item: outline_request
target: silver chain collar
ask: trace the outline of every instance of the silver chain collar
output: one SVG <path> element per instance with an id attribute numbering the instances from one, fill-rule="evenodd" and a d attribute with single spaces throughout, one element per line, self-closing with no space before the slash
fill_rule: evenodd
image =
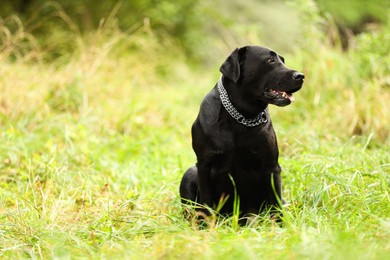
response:
<path id="1" fill-rule="evenodd" d="M 267 108 L 254 118 L 250 119 L 245 118 L 240 112 L 238 112 L 229 99 L 228 94 L 222 83 L 222 78 L 218 81 L 217 86 L 220 98 L 224 107 L 226 110 L 237 122 L 249 127 L 254 127 L 259 125 L 268 121 L 267 116 Z"/>

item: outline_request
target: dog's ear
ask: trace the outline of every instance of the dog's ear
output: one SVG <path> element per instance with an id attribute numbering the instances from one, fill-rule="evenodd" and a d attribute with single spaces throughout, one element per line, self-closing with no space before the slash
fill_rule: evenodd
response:
<path id="1" fill-rule="evenodd" d="M 221 66 L 220 71 L 223 75 L 231 80 L 235 83 L 239 80 L 241 72 L 241 65 L 245 58 L 246 51 L 246 47 L 241 47 L 243 48 L 236 48 Z"/>

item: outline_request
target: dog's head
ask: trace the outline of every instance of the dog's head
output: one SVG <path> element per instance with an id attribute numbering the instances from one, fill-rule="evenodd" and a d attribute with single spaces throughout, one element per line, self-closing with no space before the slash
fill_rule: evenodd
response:
<path id="1" fill-rule="evenodd" d="M 246 46 L 241 48 L 234 50 L 220 68 L 223 76 L 232 82 L 236 87 L 241 89 L 240 91 L 245 97 L 280 106 L 285 106 L 294 101 L 293 94 L 301 88 L 304 81 L 304 75 L 285 66 L 283 57 L 279 55 L 274 51 L 260 46 Z"/>

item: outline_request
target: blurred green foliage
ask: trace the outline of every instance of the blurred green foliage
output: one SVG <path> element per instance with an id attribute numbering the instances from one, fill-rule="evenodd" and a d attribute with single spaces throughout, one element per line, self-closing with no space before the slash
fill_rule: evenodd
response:
<path id="1" fill-rule="evenodd" d="M 84 0 L 77 1 L 67 0 L 48 1 L 44 0 L 3 0 L 0 4 L 0 15 L 3 22 L 13 15 L 17 15 L 25 27 L 25 31 L 34 35 L 41 46 L 45 49 L 52 49 L 52 54 L 55 58 L 63 56 L 72 51 L 74 42 L 68 43 L 66 37 L 67 30 L 83 35 L 100 28 L 110 19 L 111 26 L 115 26 L 125 33 L 133 33 L 141 28 L 147 32 L 154 34 L 162 44 L 173 41 L 188 56 L 207 62 L 209 54 L 207 47 L 217 44 L 214 38 L 221 38 L 226 45 L 241 45 L 250 42 L 261 42 L 265 45 L 271 45 L 280 50 L 293 50 L 295 45 L 306 35 L 302 33 L 305 21 L 301 17 L 302 11 L 312 11 L 311 15 L 317 15 L 317 10 L 310 9 L 309 5 L 316 2 L 322 14 L 331 16 L 339 27 L 346 28 L 354 32 L 363 32 L 371 26 L 386 23 L 390 7 L 390 2 L 385 0 L 374 0 L 370 1 L 360 0 L 324 0 L 308 1 L 304 0 L 288 1 L 260 1 L 250 0 L 243 2 L 230 0 L 224 1 L 197 1 L 183 0 L 179 1 L 165 0 L 100 1 Z M 62 45 L 53 47 L 52 43 L 62 41 Z M 349 36 L 343 35 L 343 29 L 339 34 L 344 38 Z M 341 39 L 345 47 L 348 40 Z M 313 18 L 308 20 L 313 23 Z M 7 23 L 8 28 L 13 28 Z M 246 39 L 241 39 L 244 34 Z"/>
<path id="2" fill-rule="evenodd" d="M 183 45 L 184 49 L 190 52 L 193 48 L 189 47 L 198 41 L 197 37 L 191 33 L 194 31 L 198 32 L 201 25 L 206 21 L 202 21 L 203 15 L 197 11 L 197 7 L 201 5 L 203 1 L 192 1 L 188 0 L 174 1 L 162 0 L 164 1 L 148 0 L 116 1 L 100 1 L 82 0 L 78 1 L 66 0 L 51 1 L 41 0 L 5 0 L 0 3 L 0 15 L 5 18 L 15 14 L 20 17 L 24 25 L 42 40 L 42 38 L 50 38 L 53 32 L 58 32 L 64 29 L 71 29 L 81 34 L 85 34 L 93 30 L 99 29 L 106 19 L 115 17 L 115 25 L 124 32 L 131 33 L 142 27 L 148 27 L 153 28 L 153 33 L 157 35 L 161 40 L 174 40 Z M 56 17 L 62 20 L 52 19 Z"/>
<path id="3" fill-rule="evenodd" d="M 354 55 L 354 61 L 358 63 L 358 68 L 363 72 L 362 75 L 363 77 L 376 79 L 380 81 L 385 78 L 387 81 L 378 82 L 383 86 L 390 87 L 390 79 L 388 76 L 390 73 L 390 31 L 390 23 L 388 22 L 385 26 L 380 32 L 370 33 L 362 33 L 356 37 L 356 49 L 353 53 Z"/>
<path id="4" fill-rule="evenodd" d="M 331 14 L 337 22 L 341 23 L 350 28 L 355 32 L 362 32 L 365 28 L 368 23 L 381 23 L 386 22 L 389 16 L 390 1 L 384 0 L 369 0 L 371 1 L 363 0 L 317 0 L 319 7 L 322 12 L 327 12 Z"/>

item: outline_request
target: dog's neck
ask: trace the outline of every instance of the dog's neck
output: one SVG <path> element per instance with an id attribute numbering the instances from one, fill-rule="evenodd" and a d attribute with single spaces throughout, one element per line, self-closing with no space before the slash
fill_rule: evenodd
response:
<path id="1" fill-rule="evenodd" d="M 224 107 L 229 114 L 240 123 L 247 126 L 251 127 L 259 125 L 268 122 L 267 104 L 257 100 L 251 102 L 248 98 L 243 97 L 240 91 L 237 91 L 237 87 L 227 80 L 222 77 L 217 83 L 217 87 L 219 94 L 220 98 Z"/>
<path id="2" fill-rule="evenodd" d="M 229 98 L 234 107 L 247 118 L 252 118 L 256 116 L 263 111 L 268 108 L 268 103 L 262 101 L 252 96 L 244 96 L 242 89 L 238 86 L 232 81 L 224 76 L 220 79 L 229 96 Z"/>

